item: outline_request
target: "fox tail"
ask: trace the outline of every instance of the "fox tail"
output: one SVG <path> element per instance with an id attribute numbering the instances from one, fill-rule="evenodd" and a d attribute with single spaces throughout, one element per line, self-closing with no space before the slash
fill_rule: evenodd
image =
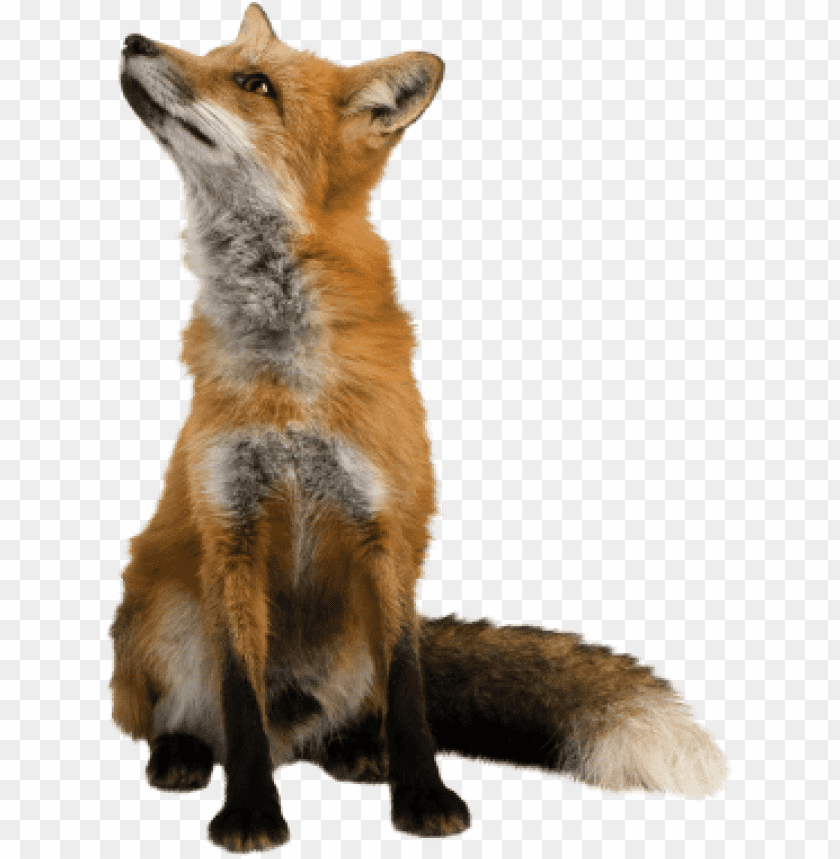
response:
<path id="1" fill-rule="evenodd" d="M 630 656 L 613 653 L 609 648 L 585 643 L 577 634 L 552 632 L 529 626 L 497 626 L 485 620 L 466 622 L 451 616 L 421 621 L 420 650 L 428 722 L 439 751 L 561 772 L 592 786 L 617 791 L 640 789 L 701 797 L 719 790 L 727 775 L 726 759 L 710 735 L 691 719 L 690 710 L 669 684 Z"/>

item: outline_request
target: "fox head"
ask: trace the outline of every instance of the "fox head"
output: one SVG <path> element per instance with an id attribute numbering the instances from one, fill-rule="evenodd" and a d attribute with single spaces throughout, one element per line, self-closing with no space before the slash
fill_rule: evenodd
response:
<path id="1" fill-rule="evenodd" d="M 369 193 L 382 174 L 389 153 L 407 127 L 423 113 L 441 85 L 444 63 L 431 53 L 410 52 L 346 69 L 280 42 L 260 6 L 252 3 L 245 12 L 236 40 L 200 57 L 135 34 L 126 37 L 120 68 L 120 84 L 127 101 L 176 164 L 184 180 L 188 196 L 221 197 L 227 206 L 259 200 L 268 206 L 279 202 L 288 218 L 303 229 L 320 213 L 365 206 Z"/>

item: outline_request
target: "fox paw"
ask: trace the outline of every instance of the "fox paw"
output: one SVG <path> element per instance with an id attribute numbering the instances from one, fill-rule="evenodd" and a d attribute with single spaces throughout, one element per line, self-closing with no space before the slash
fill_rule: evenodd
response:
<path id="1" fill-rule="evenodd" d="M 337 780 L 361 783 L 383 783 L 387 781 L 388 772 L 387 759 L 382 755 L 369 755 L 362 753 L 357 753 L 344 756 L 332 755 L 322 762 L 323 769 L 333 778 Z"/>
<path id="2" fill-rule="evenodd" d="M 214 764 L 212 751 L 208 745 L 198 738 L 185 733 L 170 733 L 161 735 L 151 742 L 152 750 L 146 770 L 147 780 L 151 786 L 166 791 L 191 791 L 205 788 L 210 780 Z"/>
<path id="3" fill-rule="evenodd" d="M 344 729 L 339 735 L 329 740 L 317 755 L 310 759 L 318 764 L 332 777 L 336 780 L 366 783 L 385 783 L 388 778 L 388 759 L 382 731 L 382 713 L 374 712 L 364 717 L 356 724 Z"/>
<path id="4" fill-rule="evenodd" d="M 290 831 L 278 804 L 255 807 L 226 803 L 209 825 L 209 837 L 214 844 L 229 851 L 242 853 L 257 850 L 267 850 L 288 842 L 290 838 Z"/>
<path id="5" fill-rule="evenodd" d="M 392 821 L 395 829 L 414 835 L 430 837 L 450 835 L 462 832 L 470 826 L 471 819 L 469 810 L 465 802 L 453 791 L 443 785 L 436 787 L 393 787 L 392 792 Z"/>

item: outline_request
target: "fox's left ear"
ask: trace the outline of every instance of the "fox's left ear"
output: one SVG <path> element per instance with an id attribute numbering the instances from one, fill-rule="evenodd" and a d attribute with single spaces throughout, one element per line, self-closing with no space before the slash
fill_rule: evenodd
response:
<path id="1" fill-rule="evenodd" d="M 362 64 L 347 70 L 341 107 L 348 132 L 366 139 L 368 145 L 377 148 L 397 139 L 399 133 L 420 117 L 434 98 L 443 78 L 444 64 L 436 55 L 420 52 L 408 52 L 391 57 Z"/>

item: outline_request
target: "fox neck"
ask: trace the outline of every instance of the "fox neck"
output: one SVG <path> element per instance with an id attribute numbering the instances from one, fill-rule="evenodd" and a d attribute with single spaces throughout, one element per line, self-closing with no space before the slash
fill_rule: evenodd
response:
<path id="1" fill-rule="evenodd" d="M 220 194 L 185 182 L 188 224 L 184 234 L 186 264 L 196 275 L 200 284 L 193 324 L 185 334 L 184 359 L 197 382 L 214 381 L 236 388 L 266 379 L 287 387 L 310 403 L 324 392 L 323 387 L 341 367 L 375 366 L 377 355 L 365 352 L 365 363 L 360 366 L 358 353 L 366 333 L 390 344 L 382 353 L 391 357 L 413 349 L 413 334 L 404 313 L 398 308 L 386 243 L 373 231 L 367 217 L 367 204 L 321 214 L 302 229 L 299 213 L 288 211 L 281 198 L 241 191 Z"/>
<path id="2" fill-rule="evenodd" d="M 240 381 L 266 373 L 295 387 L 305 386 L 306 381 L 302 376 L 302 356 L 314 343 L 319 333 L 311 291 L 306 288 L 307 277 L 303 267 L 292 252 L 294 222 L 277 202 L 272 203 L 256 194 L 250 196 L 241 192 L 223 201 L 218 195 L 186 186 L 188 225 L 184 233 L 186 265 L 196 274 L 200 284 L 196 309 L 211 325 L 215 336 L 215 350 L 223 354 L 227 377 L 233 375 Z"/>

